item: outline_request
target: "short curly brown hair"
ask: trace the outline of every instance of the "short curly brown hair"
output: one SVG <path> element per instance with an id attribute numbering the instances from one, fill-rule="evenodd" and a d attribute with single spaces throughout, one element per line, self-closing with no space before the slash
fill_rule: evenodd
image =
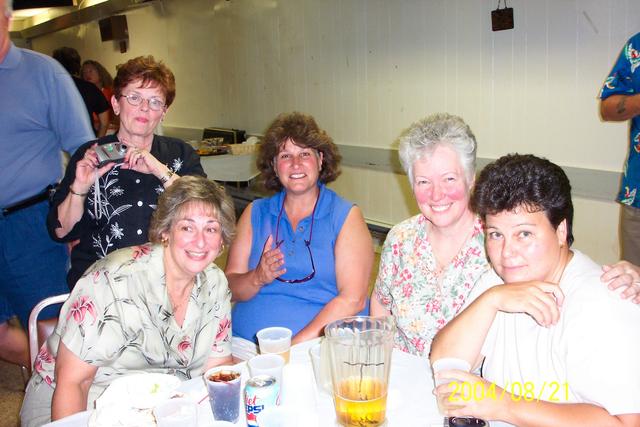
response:
<path id="1" fill-rule="evenodd" d="M 334 181 L 341 173 L 339 166 L 342 157 L 332 139 L 324 130 L 320 129 L 313 117 L 299 112 L 280 114 L 270 125 L 265 132 L 259 151 L 257 162 L 257 167 L 260 171 L 266 188 L 270 190 L 280 191 L 283 187 L 276 173 L 274 160 L 287 140 L 291 139 L 295 144 L 301 147 L 314 149 L 323 155 L 322 169 L 319 176 L 319 181 L 325 184 Z"/>
<path id="2" fill-rule="evenodd" d="M 156 61 L 152 55 L 147 56 L 140 56 L 129 60 L 125 63 L 117 66 L 117 74 L 113 83 L 113 87 L 114 97 L 119 98 L 122 94 L 122 90 L 129 84 L 141 79 L 141 87 L 154 87 L 157 85 L 162 91 L 165 97 L 165 106 L 169 107 L 172 103 L 175 97 L 176 88 L 174 75 L 170 69 L 161 61 Z"/>
<path id="3" fill-rule="evenodd" d="M 570 247 L 573 242 L 572 224 L 574 212 L 571 195 L 571 187 L 569 179 L 562 168 L 546 159 L 527 154 L 523 155 L 515 153 L 503 156 L 486 166 L 479 175 L 471 199 L 471 205 L 475 212 L 483 219 L 488 215 L 496 215 L 502 212 L 512 212 L 522 206 L 530 213 L 543 211 L 555 230 L 564 219 L 567 225 L 567 242 Z"/>
<path id="4" fill-rule="evenodd" d="M 233 202 L 222 186 L 204 177 L 190 176 L 183 176 L 178 179 L 162 193 L 158 199 L 157 209 L 153 212 L 149 230 L 149 240 L 154 243 L 161 243 L 163 233 L 168 233 L 185 207 L 192 203 L 199 203 L 212 211 L 222 228 L 222 236 L 224 244 L 230 245 L 235 235 L 235 211 Z"/>

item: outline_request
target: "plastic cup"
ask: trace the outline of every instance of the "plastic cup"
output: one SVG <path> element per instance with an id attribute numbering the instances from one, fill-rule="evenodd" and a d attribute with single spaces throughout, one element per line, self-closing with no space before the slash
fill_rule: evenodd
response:
<path id="1" fill-rule="evenodd" d="M 447 378 L 435 378 L 435 374 L 441 371 L 450 370 L 459 370 L 469 372 L 470 370 L 470 364 L 465 360 L 457 358 L 442 358 L 433 362 L 432 369 L 434 376 L 434 382 L 436 387 L 442 384 L 449 384 L 455 380 Z M 441 414 L 444 415 L 444 400 L 448 398 L 448 394 L 444 395 L 438 395 L 437 402 L 438 408 Z"/>
<path id="2" fill-rule="evenodd" d="M 324 393 L 332 395 L 332 386 L 328 352 L 324 340 L 313 345 L 309 350 L 309 354 L 312 362 L 312 366 L 316 383 L 316 386 L 319 393 Z"/>
<path id="3" fill-rule="evenodd" d="M 279 385 L 281 390 L 283 389 L 283 368 L 285 364 L 284 358 L 277 354 L 263 354 L 251 358 L 248 362 L 248 366 L 252 377 L 260 375 L 266 375 L 273 376 Z"/>
<path id="4" fill-rule="evenodd" d="M 176 427 L 193 426 L 197 425 L 197 404 L 192 400 L 185 398 L 173 398 L 162 403 L 155 407 L 153 411 L 158 427 Z"/>
<path id="5" fill-rule="evenodd" d="M 239 416 L 241 391 L 241 373 L 232 366 L 222 366 L 209 369 L 204 376 L 204 380 L 209 394 L 211 407 L 213 414 L 215 420 L 226 421 L 234 423 L 238 420 Z M 235 376 L 235 379 L 229 380 L 224 377 Z"/>
<path id="6" fill-rule="evenodd" d="M 292 331 L 290 329 L 282 327 L 270 327 L 258 331 L 257 336 L 261 355 L 262 354 L 269 354 L 274 353 L 283 357 L 287 364 L 289 361 L 291 342 Z"/>

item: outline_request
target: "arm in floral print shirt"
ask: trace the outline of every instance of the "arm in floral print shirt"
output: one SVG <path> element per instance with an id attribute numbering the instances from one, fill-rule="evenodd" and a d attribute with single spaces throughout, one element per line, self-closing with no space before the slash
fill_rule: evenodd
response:
<path id="1" fill-rule="evenodd" d="M 390 290 L 392 285 L 393 275 L 391 271 L 397 261 L 397 255 L 394 256 L 393 246 L 395 245 L 395 240 L 391 231 L 384 243 L 380 258 L 380 262 L 372 298 L 370 311 L 372 316 L 382 316 L 391 315 L 391 294 Z"/>
<path id="2" fill-rule="evenodd" d="M 61 341 L 56 359 L 56 374 L 57 381 L 52 400 L 51 419 L 54 421 L 86 410 L 89 390 L 94 379 L 98 368 L 85 362 L 72 353 Z"/>
<path id="3" fill-rule="evenodd" d="M 217 269 L 211 268 L 207 270 L 207 280 L 214 281 L 224 281 L 224 286 L 220 282 L 215 288 L 217 291 L 216 295 L 212 295 L 209 299 L 212 303 L 219 301 L 219 321 L 212 341 L 211 350 L 205 366 L 203 372 L 213 367 L 232 363 L 231 352 L 231 295 L 226 278 L 222 272 Z"/>
<path id="4" fill-rule="evenodd" d="M 206 365 L 203 370 L 205 372 L 212 367 L 230 364 L 232 363 L 231 350 L 230 344 L 231 336 L 230 303 L 230 298 L 226 305 L 227 309 L 226 314 L 220 321 L 218 325 L 217 332 L 213 342 L 211 354 L 208 359 Z M 224 313 L 225 309 L 222 310 Z"/>
<path id="5" fill-rule="evenodd" d="M 119 357 L 122 348 L 126 345 L 128 333 L 125 329 L 125 321 L 120 309 L 119 305 L 128 303 L 124 299 L 115 295 L 109 283 L 108 276 L 114 272 L 101 268 L 101 264 L 96 264 L 97 268 L 93 269 L 80 279 L 61 311 L 59 324 L 56 331 L 61 340 L 74 355 L 87 363 L 97 366 L 105 366 L 110 364 Z"/>
<path id="6" fill-rule="evenodd" d="M 52 404 L 52 421 L 87 409 L 87 401 L 89 390 L 94 380 L 99 367 L 118 355 L 118 350 L 122 345 L 122 334 L 116 318 L 111 320 L 108 307 L 114 303 L 114 297 L 110 290 L 104 270 L 97 270 L 93 273 L 81 279 L 61 311 L 59 324 L 55 332 L 59 339 L 55 362 L 55 377 L 56 383 Z"/>
<path id="7" fill-rule="evenodd" d="M 639 91 L 640 85 L 640 32 L 629 40 L 623 48 L 610 74 L 606 80 L 601 93 L 601 114 L 604 121 L 626 121 L 636 116 L 640 115 L 640 95 Z"/>
<path id="8" fill-rule="evenodd" d="M 636 116 L 640 115 L 640 94 L 635 94 L 631 95 L 613 95 L 601 101 L 601 114 L 604 121 L 626 121 Z"/>

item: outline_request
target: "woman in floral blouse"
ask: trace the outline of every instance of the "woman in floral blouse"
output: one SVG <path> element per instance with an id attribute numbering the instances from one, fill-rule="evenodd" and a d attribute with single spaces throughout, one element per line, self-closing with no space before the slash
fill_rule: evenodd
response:
<path id="1" fill-rule="evenodd" d="M 225 276 L 213 261 L 233 237 L 235 218 L 232 202 L 217 184 L 200 177 L 183 177 L 178 180 L 161 196 L 150 227 L 150 244 L 117 250 L 96 263 L 81 278 L 62 309 L 56 330 L 39 352 L 34 365 L 34 373 L 28 385 L 21 414 L 22 426 L 35 426 L 86 410 L 113 380 L 125 375 L 141 372 L 155 372 L 172 374 L 184 380 L 200 375 L 208 368 L 230 362 L 230 293 Z"/>
<path id="2" fill-rule="evenodd" d="M 407 174 L 421 213 L 394 226 L 389 233 L 383 247 L 377 279 L 371 303 L 371 315 L 393 315 L 397 323 L 395 346 L 403 351 L 428 357 L 433 336 L 448 322 L 460 312 L 477 279 L 490 267 L 485 252 L 483 227 L 479 219 L 469 207 L 470 193 L 474 182 L 477 144 L 469 126 L 459 117 L 447 114 L 434 114 L 412 125 L 400 138 L 399 154 L 403 167 Z M 638 280 L 640 270 L 625 261 L 608 267 L 602 277 L 612 290 L 622 285 L 628 285 L 622 296 L 629 298 L 637 294 L 640 288 L 632 284 Z"/>
<path id="3" fill-rule="evenodd" d="M 481 223 L 469 208 L 469 198 L 475 172 L 476 140 L 468 125 L 459 117 L 446 114 L 437 114 L 415 123 L 400 138 L 400 159 L 412 186 L 421 213 L 394 226 L 388 235 L 383 248 L 379 270 L 371 305 L 371 315 L 393 315 L 398 323 L 395 346 L 404 351 L 418 355 L 428 355 L 432 338 L 438 330 L 459 312 L 476 280 L 489 268 L 484 249 L 484 236 Z"/>
<path id="4" fill-rule="evenodd" d="M 150 220 L 157 203 L 158 196 L 181 175 L 196 175 L 205 176 L 199 157 L 193 148 L 181 140 L 154 135 L 154 129 L 164 117 L 175 96 L 175 81 L 173 73 L 161 62 L 155 61 L 152 56 L 134 58 L 119 66 L 115 80 L 111 102 L 114 112 L 120 119 L 120 127 L 117 133 L 86 143 L 77 150 L 70 160 L 63 180 L 54 197 L 48 220 L 49 233 L 56 241 L 69 242 L 80 240 L 71 253 L 71 268 L 67 276 L 68 285 L 72 288 L 83 273 L 97 260 L 117 249 L 146 243 Z M 117 164 L 112 162 L 100 167 L 96 151 L 106 144 L 120 142 L 128 147 L 123 163 Z"/>

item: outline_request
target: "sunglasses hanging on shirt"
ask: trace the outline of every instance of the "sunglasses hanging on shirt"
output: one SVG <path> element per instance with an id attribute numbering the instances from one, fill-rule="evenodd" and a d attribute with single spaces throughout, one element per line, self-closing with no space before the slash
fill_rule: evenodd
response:
<path id="1" fill-rule="evenodd" d="M 309 239 L 303 241 L 307 249 L 312 269 L 311 273 L 304 277 L 299 279 L 283 279 L 279 277 L 275 277 L 278 281 L 291 284 L 298 284 L 306 282 L 310 280 L 314 277 L 316 272 L 314 262 L 313 255 L 310 247 L 312 239 L 315 212 L 320 195 L 318 194 L 311 216 L 311 222 L 309 232 Z M 278 240 L 280 223 L 286 199 L 286 195 L 285 194 L 277 220 L 275 240 L 276 244 L 276 247 L 280 247 L 284 242 L 284 240 Z"/>

